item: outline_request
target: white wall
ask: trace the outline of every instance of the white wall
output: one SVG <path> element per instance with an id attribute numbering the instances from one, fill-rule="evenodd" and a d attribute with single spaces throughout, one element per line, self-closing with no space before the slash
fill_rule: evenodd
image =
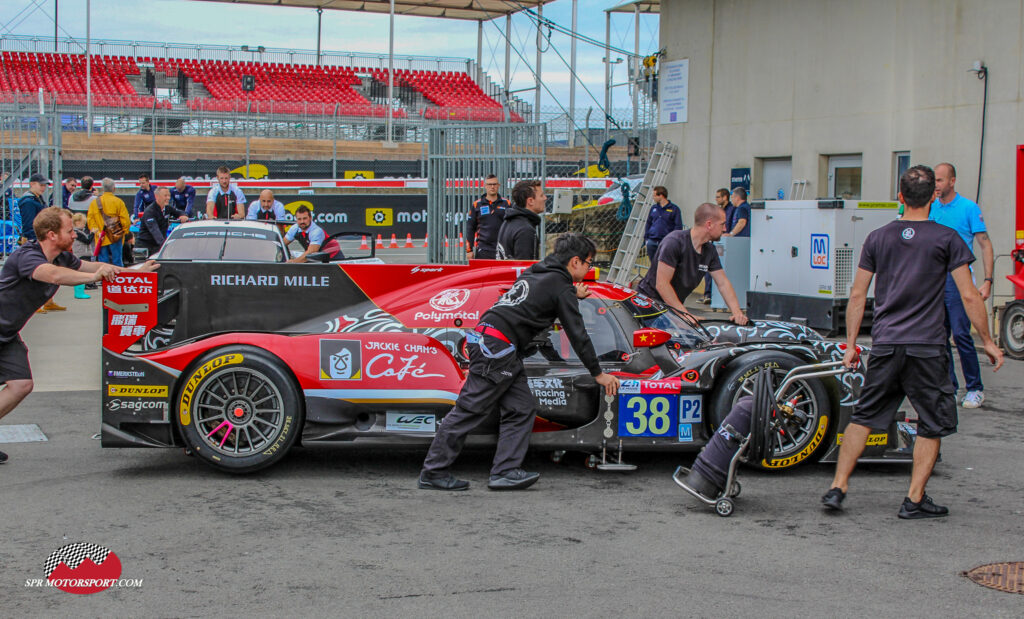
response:
<path id="1" fill-rule="evenodd" d="M 668 185 L 673 201 L 682 206 L 688 220 L 697 204 L 711 200 L 715 189 L 729 184 L 730 167 L 755 167 L 754 158 L 792 156 L 793 179 L 808 179 L 807 198 L 826 194 L 820 183 L 822 155 L 862 153 L 863 157 L 862 198 L 890 200 L 893 150 L 910 150 L 912 164 L 932 165 L 949 160 L 958 168 L 958 191 L 973 200 L 977 186 L 983 83 L 968 71 L 975 60 L 982 60 L 989 69 L 988 111 L 981 204 L 997 255 L 1009 252 L 1014 243 L 1016 168 L 1016 146 L 1024 143 L 1024 107 L 1021 103 L 1024 60 L 1024 0 L 662 0 L 660 34 L 667 61 L 689 58 L 689 122 L 660 126 L 659 137 L 681 146 Z M 997 295 L 1013 294 L 1003 276 L 1011 271 L 1008 258 L 997 261 Z"/>

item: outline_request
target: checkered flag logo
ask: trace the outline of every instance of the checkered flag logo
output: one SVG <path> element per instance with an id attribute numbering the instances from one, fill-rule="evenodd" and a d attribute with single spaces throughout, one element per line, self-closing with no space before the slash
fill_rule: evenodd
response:
<path id="1" fill-rule="evenodd" d="M 52 553 L 45 562 L 45 574 L 48 579 L 62 561 L 73 571 L 87 558 L 97 565 L 101 565 L 112 551 L 104 547 L 94 544 L 80 542 L 66 545 Z"/>

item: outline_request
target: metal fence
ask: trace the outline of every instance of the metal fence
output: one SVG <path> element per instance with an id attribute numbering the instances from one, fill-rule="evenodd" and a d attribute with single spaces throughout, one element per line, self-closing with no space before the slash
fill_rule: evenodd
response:
<path id="1" fill-rule="evenodd" d="M 428 231 L 430 242 L 428 255 L 430 262 L 451 263 L 463 263 L 467 260 L 465 249 L 460 240 L 464 241 L 465 218 L 473 201 L 483 194 L 483 180 L 490 174 L 496 174 L 502 185 L 505 196 L 520 179 L 546 179 L 546 126 L 542 124 L 516 124 L 484 126 L 449 125 L 431 128 L 428 152 Z M 541 229 L 542 255 L 543 251 L 544 229 L 542 224 Z"/>
<path id="2" fill-rule="evenodd" d="M 0 256 L 5 256 L 13 250 L 18 237 L 21 233 L 21 221 L 16 205 L 16 189 L 20 189 L 24 184 L 16 184 L 38 173 L 49 179 L 57 179 L 57 184 L 47 190 L 43 197 L 44 204 L 58 199 L 59 185 L 62 176 L 61 147 L 62 139 L 61 124 L 58 118 L 50 114 L 26 115 L 0 113 L 0 198 Z"/>

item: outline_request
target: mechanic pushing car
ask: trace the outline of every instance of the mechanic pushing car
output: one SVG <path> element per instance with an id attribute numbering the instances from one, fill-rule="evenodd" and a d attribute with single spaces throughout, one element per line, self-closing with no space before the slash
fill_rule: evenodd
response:
<path id="1" fill-rule="evenodd" d="M 470 365 L 467 378 L 453 409 L 441 420 L 425 460 L 418 482 L 418 488 L 453 491 L 469 489 L 469 482 L 455 477 L 449 470 L 461 451 L 467 435 L 497 407 L 500 412 L 499 434 L 488 486 L 492 490 L 526 489 L 537 481 L 539 474 L 520 468 L 526 453 L 534 421 L 537 402 L 529 387 L 522 360 L 529 352 L 532 340 L 559 320 L 579 358 L 607 395 L 615 396 L 620 380 L 602 371 L 579 309 L 579 300 L 589 295 L 588 287 L 580 283 L 589 271 L 596 249 L 592 241 L 578 234 L 566 233 L 556 240 L 553 254 L 525 270 L 508 291 L 482 316 L 476 329 L 467 337 Z"/>
<path id="2" fill-rule="evenodd" d="M 298 256 L 288 261 L 294 263 L 302 263 L 306 261 L 308 255 L 322 251 L 328 254 L 329 259 L 336 259 L 341 253 L 341 247 L 336 239 L 328 239 L 324 230 L 313 221 L 311 211 L 307 206 L 303 205 L 297 208 L 295 214 L 296 223 L 291 226 L 284 237 L 287 243 L 298 240 L 304 251 Z"/>
<path id="3" fill-rule="evenodd" d="M 843 362 L 849 369 L 857 364 L 856 338 L 860 329 L 871 279 L 876 278 L 871 351 L 859 401 L 845 428 L 833 483 L 821 502 L 827 510 L 841 511 L 850 477 L 872 430 L 889 428 L 904 397 L 908 398 L 919 415 L 909 490 L 898 512 L 899 519 L 940 518 L 948 514 L 947 507 L 936 504 L 924 491 L 939 453 L 942 438 L 956 433 L 958 421 L 955 397 L 948 364 L 952 361 L 945 349 L 945 281 L 950 273 L 960 293 L 966 312 L 981 338 L 987 355 L 997 371 L 1003 362 L 1003 354 L 990 338 L 982 294 L 973 284 L 969 267 L 974 257 L 957 231 L 927 219 L 935 188 L 935 173 L 926 166 L 914 166 L 901 176 L 899 201 L 906 206 L 903 217 L 871 232 L 865 240 L 847 308 L 847 347 Z"/>

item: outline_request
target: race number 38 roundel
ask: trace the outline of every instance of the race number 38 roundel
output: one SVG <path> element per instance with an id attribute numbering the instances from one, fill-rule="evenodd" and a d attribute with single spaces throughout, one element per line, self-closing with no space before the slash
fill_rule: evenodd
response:
<path id="1" fill-rule="evenodd" d="M 671 437 L 686 442 L 692 440 L 692 424 L 699 424 L 701 420 L 701 395 L 680 395 L 679 378 L 666 380 L 622 380 L 619 393 L 618 436 L 623 437 Z"/>

